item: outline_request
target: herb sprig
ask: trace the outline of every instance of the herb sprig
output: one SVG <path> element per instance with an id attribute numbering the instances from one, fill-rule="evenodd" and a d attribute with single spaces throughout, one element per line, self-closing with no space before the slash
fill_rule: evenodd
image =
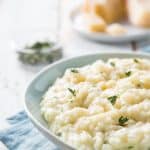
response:
<path id="1" fill-rule="evenodd" d="M 70 88 L 68 88 L 69 92 L 74 96 L 76 96 L 76 91 Z"/>
<path id="2" fill-rule="evenodd" d="M 113 95 L 115 96 L 111 96 L 107 98 L 111 103 L 113 105 L 114 105 L 118 97 L 119 96 Z"/>
<path id="3" fill-rule="evenodd" d="M 110 65 L 114 67 L 115 67 L 115 63 L 114 62 L 110 62 Z"/>
<path id="4" fill-rule="evenodd" d="M 126 117 L 121 116 L 118 120 L 120 126 L 124 126 L 125 124 L 129 119 Z"/>
<path id="5" fill-rule="evenodd" d="M 75 73 L 79 73 L 80 72 L 76 69 L 71 69 L 71 72 Z"/>
<path id="6" fill-rule="evenodd" d="M 139 60 L 135 58 L 134 61 L 135 63 L 139 63 Z"/>
<path id="7" fill-rule="evenodd" d="M 127 71 L 126 73 L 125 71 L 125 75 L 128 77 L 133 73 L 131 71 Z"/>

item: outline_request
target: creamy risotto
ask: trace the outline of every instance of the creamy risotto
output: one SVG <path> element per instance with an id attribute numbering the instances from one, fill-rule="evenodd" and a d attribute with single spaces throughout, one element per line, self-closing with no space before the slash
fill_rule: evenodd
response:
<path id="1" fill-rule="evenodd" d="M 48 90 L 44 96 L 41 105 L 41 113 L 48 124 L 51 131 L 55 134 L 62 140 L 73 147 L 78 150 L 150 150 L 150 60 L 137 58 L 127 59 L 123 59 L 113 58 L 115 59 L 110 59 L 106 62 L 99 60 L 89 65 L 79 68 L 71 68 L 67 69 L 62 78 L 58 78 L 54 84 Z"/>

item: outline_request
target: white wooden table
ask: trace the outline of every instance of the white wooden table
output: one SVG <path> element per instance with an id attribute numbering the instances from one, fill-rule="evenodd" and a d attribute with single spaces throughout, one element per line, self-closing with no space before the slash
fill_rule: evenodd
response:
<path id="1" fill-rule="evenodd" d="M 19 43 L 24 43 L 29 40 L 34 38 L 43 37 L 48 37 L 57 31 L 55 30 L 56 24 L 53 23 L 56 22 L 55 11 L 55 1 L 49 0 L 14 0 L 13 1 L 9 0 L 0 0 L 0 99 L 0 129 L 6 128 L 6 124 L 2 122 L 8 117 L 23 109 L 23 99 L 22 95 L 28 81 L 32 80 L 31 79 L 39 69 L 35 67 L 28 67 L 23 65 L 18 61 L 17 56 L 14 50 L 12 49 L 14 42 Z M 70 9 L 70 4 L 66 5 L 66 1 L 64 6 L 63 4 L 63 8 L 62 19 L 63 17 L 61 32 L 61 41 L 64 48 L 64 57 L 68 57 L 73 56 L 101 51 L 112 50 L 116 49 L 117 50 L 123 50 L 121 51 L 131 50 L 131 44 L 129 43 L 117 45 L 110 45 L 99 43 L 95 43 L 82 38 L 72 31 L 69 21 L 67 19 L 67 13 Z M 0 144 L 0 150 L 3 150 L 4 148 L 2 144 Z"/>

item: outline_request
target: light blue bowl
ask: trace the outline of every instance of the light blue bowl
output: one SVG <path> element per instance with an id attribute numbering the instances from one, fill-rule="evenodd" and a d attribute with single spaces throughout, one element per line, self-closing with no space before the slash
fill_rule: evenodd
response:
<path id="1" fill-rule="evenodd" d="M 40 102 L 43 95 L 47 90 L 49 86 L 53 84 L 56 79 L 57 78 L 62 76 L 67 68 L 76 67 L 80 67 L 91 63 L 99 59 L 101 59 L 105 61 L 110 58 L 136 58 L 134 57 L 145 58 L 150 59 L 150 55 L 145 53 L 141 53 L 123 52 L 107 52 L 103 53 L 99 53 L 86 55 L 63 60 L 48 66 L 39 73 L 31 82 L 27 88 L 25 92 L 25 109 L 28 116 L 41 133 L 44 135 L 51 141 L 59 147 L 64 150 L 72 150 L 74 149 L 60 140 L 53 134 L 48 130 L 48 127 L 46 123 L 42 117 L 40 113 Z"/>

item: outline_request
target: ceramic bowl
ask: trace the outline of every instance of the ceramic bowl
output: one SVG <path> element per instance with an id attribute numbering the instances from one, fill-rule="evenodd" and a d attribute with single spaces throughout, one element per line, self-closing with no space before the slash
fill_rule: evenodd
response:
<path id="1" fill-rule="evenodd" d="M 40 102 L 43 95 L 47 90 L 49 86 L 50 86 L 54 83 L 57 78 L 62 76 L 67 68 L 74 67 L 80 67 L 91 63 L 99 59 L 101 59 L 105 61 L 110 58 L 136 58 L 134 57 L 145 58 L 150 59 L 150 55 L 149 54 L 141 53 L 136 53 L 128 52 L 124 53 L 120 52 L 105 52 L 101 53 L 98 53 L 81 56 L 76 57 L 62 60 L 48 66 L 35 76 L 35 77 L 30 83 L 27 88 L 25 92 L 24 98 L 25 102 L 25 109 L 28 116 L 41 133 L 45 136 L 52 142 L 59 147 L 64 150 L 73 150 L 73 148 L 62 141 L 49 130 L 47 124 L 42 117 L 40 113 Z"/>

